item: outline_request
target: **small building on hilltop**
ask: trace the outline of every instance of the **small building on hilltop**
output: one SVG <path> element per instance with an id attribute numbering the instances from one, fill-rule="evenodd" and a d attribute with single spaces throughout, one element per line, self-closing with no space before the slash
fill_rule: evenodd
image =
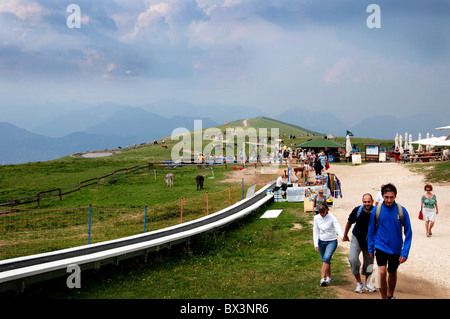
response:
<path id="1" fill-rule="evenodd" d="M 309 149 L 313 150 L 316 154 L 323 150 L 327 155 L 329 157 L 329 161 L 333 161 L 340 162 L 339 153 L 340 148 L 345 154 L 345 145 L 339 143 L 325 138 L 318 138 L 316 139 L 312 139 L 306 142 L 299 144 L 294 147 L 297 149 L 304 149 L 308 150 Z"/>

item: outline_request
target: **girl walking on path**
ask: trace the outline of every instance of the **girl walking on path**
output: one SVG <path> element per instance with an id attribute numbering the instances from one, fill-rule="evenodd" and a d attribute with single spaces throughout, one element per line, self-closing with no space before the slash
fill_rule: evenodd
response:
<path id="1" fill-rule="evenodd" d="M 339 223 L 334 215 L 328 212 L 328 206 L 326 202 L 319 204 L 318 211 L 319 212 L 314 218 L 313 238 L 315 250 L 320 253 L 322 261 L 321 276 L 320 285 L 325 286 L 332 281 L 331 268 L 331 259 L 337 247 L 338 241 L 337 242 L 336 232 L 340 238 L 343 239 L 343 233 Z"/>
<path id="2" fill-rule="evenodd" d="M 436 195 L 431 193 L 432 189 L 433 189 L 431 185 L 427 184 L 424 188 L 426 193 L 422 196 L 421 201 L 421 208 L 423 215 L 423 219 L 425 222 L 426 234 L 429 238 L 432 234 L 431 228 L 432 229 L 435 223 L 435 219 L 438 212 L 438 207 L 437 202 Z"/>

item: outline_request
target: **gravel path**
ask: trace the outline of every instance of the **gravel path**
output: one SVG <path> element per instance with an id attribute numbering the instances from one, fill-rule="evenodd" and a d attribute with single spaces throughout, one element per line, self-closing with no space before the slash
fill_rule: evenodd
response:
<path id="1" fill-rule="evenodd" d="M 338 219 L 343 230 L 349 214 L 354 207 L 361 204 L 362 195 L 367 192 L 372 194 L 374 199 L 382 184 L 391 183 L 397 187 L 398 192 L 397 201 L 403 205 L 410 214 L 413 233 L 412 245 L 408 260 L 399 267 L 396 295 L 401 298 L 431 298 L 435 299 L 450 298 L 450 264 L 449 260 L 450 254 L 448 249 L 450 241 L 450 198 L 449 194 L 450 184 L 434 184 L 432 193 L 436 194 L 439 210 L 431 238 L 426 237 L 424 222 L 417 218 L 420 207 L 420 199 L 424 192 L 423 188 L 425 184 L 423 175 L 411 172 L 405 165 L 393 163 L 373 163 L 364 165 L 353 166 L 341 165 L 332 165 L 329 172 L 336 174 L 342 184 L 343 192 L 343 197 L 335 200 L 331 211 Z M 344 287 L 337 287 L 341 298 L 360 298 L 358 294 L 354 293 L 355 283 L 354 279 L 349 270 L 349 278 L 352 283 Z M 379 292 L 375 293 L 363 293 L 363 298 L 380 298 Z M 348 251 L 350 246 L 349 242 L 339 242 L 339 246 Z"/>
<path id="2" fill-rule="evenodd" d="M 437 196 L 439 211 L 431 238 L 426 237 L 424 222 L 417 218 L 420 207 L 420 200 L 424 192 L 424 175 L 411 172 L 404 164 L 390 163 L 371 163 L 369 164 L 353 166 L 349 165 L 331 165 L 328 172 L 336 174 L 342 184 L 343 192 L 343 198 L 334 199 L 334 203 L 330 210 L 337 218 L 343 230 L 352 209 L 361 204 L 363 193 L 371 193 L 374 199 L 382 184 L 393 183 L 397 188 L 398 192 L 397 201 L 403 205 L 410 215 L 413 233 L 412 245 L 408 260 L 398 268 L 398 280 L 395 292 L 396 299 L 450 299 L 450 252 L 449 248 L 450 242 L 450 183 L 442 184 L 433 184 L 433 193 Z M 357 294 L 354 291 L 356 284 L 348 266 L 348 278 L 350 283 L 342 286 L 331 285 L 327 288 L 337 289 L 339 298 L 344 299 L 356 298 L 361 299 L 380 299 L 380 292 Z M 256 177 L 254 169 L 250 166 L 242 171 L 231 171 L 227 181 L 233 181 L 240 182 L 243 177 L 247 186 L 256 183 Z M 338 246 L 343 249 L 348 259 L 350 243 L 339 241 Z M 258 185 L 264 184 L 265 180 L 259 175 Z M 278 177 L 276 168 L 272 176 L 272 181 Z M 282 167 L 277 171 L 281 173 L 286 167 Z M 351 237 L 351 229 L 348 236 Z"/>

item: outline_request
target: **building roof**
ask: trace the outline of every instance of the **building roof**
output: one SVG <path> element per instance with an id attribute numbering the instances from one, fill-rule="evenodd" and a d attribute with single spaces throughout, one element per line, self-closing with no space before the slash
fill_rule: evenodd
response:
<path id="1" fill-rule="evenodd" d="M 345 148 L 345 145 L 341 144 L 337 142 L 333 141 L 323 138 L 316 138 L 298 145 L 296 145 L 296 148 Z"/>

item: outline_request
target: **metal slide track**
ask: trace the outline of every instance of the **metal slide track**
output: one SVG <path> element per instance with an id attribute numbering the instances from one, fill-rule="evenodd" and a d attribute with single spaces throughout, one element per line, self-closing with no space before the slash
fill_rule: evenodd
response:
<path id="1" fill-rule="evenodd" d="M 35 283 L 62 276 L 68 276 L 67 269 L 68 265 L 78 265 L 81 270 L 92 269 L 111 263 L 118 264 L 119 261 L 137 256 L 147 255 L 150 251 L 156 251 L 179 243 L 188 241 L 191 237 L 231 223 L 247 215 L 273 199 L 273 195 L 266 195 L 267 189 L 274 189 L 274 182 L 266 185 L 252 196 L 213 214 L 191 221 L 159 230 L 140 234 L 100 243 L 81 246 L 52 252 L 21 257 L 0 261 L 0 292 L 10 290 L 23 290 L 26 284 Z"/>

